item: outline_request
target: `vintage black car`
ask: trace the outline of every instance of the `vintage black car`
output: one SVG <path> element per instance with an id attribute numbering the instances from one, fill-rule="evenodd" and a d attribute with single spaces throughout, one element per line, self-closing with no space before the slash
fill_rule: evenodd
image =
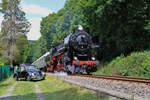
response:
<path id="1" fill-rule="evenodd" d="M 34 67 L 36 66 L 30 65 L 21 64 L 19 67 L 17 72 L 15 73 L 14 74 L 15 81 L 16 79 L 17 81 L 21 79 L 24 79 L 28 81 L 35 80 L 44 80 L 45 78 L 45 73 L 36 68 Z"/>

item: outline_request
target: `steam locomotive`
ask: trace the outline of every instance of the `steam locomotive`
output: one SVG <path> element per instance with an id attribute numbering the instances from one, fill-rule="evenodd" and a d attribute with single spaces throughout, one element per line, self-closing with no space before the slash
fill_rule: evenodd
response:
<path id="1" fill-rule="evenodd" d="M 95 41 L 86 31 L 84 31 L 81 25 L 79 25 L 78 29 L 76 29 L 74 34 L 70 34 L 65 38 L 64 39 L 62 43 L 56 46 L 54 46 L 50 49 L 50 53 L 51 57 L 49 68 L 48 66 L 47 71 L 64 71 L 70 74 L 84 73 L 91 74 L 89 73 L 97 71 L 97 66 L 99 63 L 99 62 L 92 54 L 92 48 L 95 48 L 99 46 L 95 44 L 97 43 Z M 98 42 L 98 39 L 97 40 Z"/>

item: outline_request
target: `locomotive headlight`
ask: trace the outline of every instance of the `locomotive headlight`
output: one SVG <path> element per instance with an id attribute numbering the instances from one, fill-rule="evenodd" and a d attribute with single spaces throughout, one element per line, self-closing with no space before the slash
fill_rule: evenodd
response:
<path id="1" fill-rule="evenodd" d="M 95 57 L 92 57 L 92 60 L 95 60 Z"/>
<path id="2" fill-rule="evenodd" d="M 74 57 L 74 60 L 77 60 L 77 57 Z"/>

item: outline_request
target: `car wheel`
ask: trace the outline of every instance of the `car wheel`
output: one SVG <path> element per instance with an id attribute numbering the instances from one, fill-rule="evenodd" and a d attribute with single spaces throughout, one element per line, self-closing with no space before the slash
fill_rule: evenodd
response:
<path id="1" fill-rule="evenodd" d="M 43 77 L 42 80 L 45 80 L 45 77 Z"/>
<path id="2" fill-rule="evenodd" d="M 17 82 L 18 80 L 18 78 L 16 74 L 14 77 L 14 78 Z"/>
<path id="3" fill-rule="evenodd" d="M 31 77 L 29 76 L 27 76 L 26 80 L 29 81 L 31 81 Z"/>

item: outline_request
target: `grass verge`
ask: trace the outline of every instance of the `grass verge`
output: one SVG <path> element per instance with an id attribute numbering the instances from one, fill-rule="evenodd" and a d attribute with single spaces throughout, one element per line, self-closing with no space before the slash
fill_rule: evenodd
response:
<path id="1" fill-rule="evenodd" d="M 15 86 L 14 90 L 12 94 L 17 95 L 13 97 L 13 100 L 17 100 L 17 98 L 21 98 L 21 100 L 36 100 L 35 86 L 35 82 L 30 81 L 32 82 L 26 81 L 18 81 L 16 86 Z M 19 96 L 20 95 L 22 96 Z"/>
<path id="2" fill-rule="evenodd" d="M 101 99 L 98 98 L 96 94 L 89 90 L 78 87 L 79 86 L 72 85 L 68 83 L 61 81 L 61 80 L 51 76 L 47 76 L 46 79 L 46 80 L 34 82 L 22 81 L 17 81 L 17 85 L 15 86 L 13 92 L 12 90 L 12 94 L 11 99 L 14 100 L 35 100 L 37 99 L 36 95 L 37 96 L 35 89 L 35 84 L 39 85 L 39 87 L 42 93 L 45 97 L 45 100 L 109 100 L 107 96 L 103 95 Z M 0 83 L 0 92 L 1 94 L 5 94 L 9 87 L 10 88 L 16 81 L 12 78 L 10 78 Z"/>
<path id="3" fill-rule="evenodd" d="M 6 93 L 9 88 L 15 83 L 15 80 L 12 78 L 8 78 L 8 79 L 1 81 L 0 82 L 0 96 Z"/>
<path id="4" fill-rule="evenodd" d="M 95 74 L 111 75 L 119 75 L 126 76 L 141 77 L 150 78 L 150 51 L 145 51 L 143 52 L 136 52 L 132 53 L 128 56 L 126 57 L 122 55 L 116 58 L 109 63 L 104 65 L 100 65 L 99 68 L 99 69 Z"/>
<path id="5" fill-rule="evenodd" d="M 45 93 L 46 99 L 47 100 L 98 100 L 100 99 L 91 91 L 86 89 L 84 89 L 74 85 L 69 85 L 71 84 L 62 81 L 56 78 L 51 76 L 47 76 L 46 79 L 46 80 L 36 83 L 40 86 L 39 87 L 43 93 L 44 95 Z M 105 98 L 101 99 L 100 100 L 107 100 L 109 100 Z"/>

